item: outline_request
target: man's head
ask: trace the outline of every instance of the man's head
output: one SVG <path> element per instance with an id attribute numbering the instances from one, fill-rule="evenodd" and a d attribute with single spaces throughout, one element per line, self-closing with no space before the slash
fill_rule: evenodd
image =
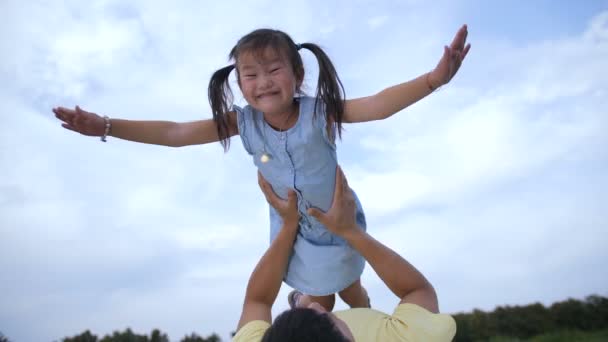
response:
<path id="1" fill-rule="evenodd" d="M 344 322 L 331 313 L 326 312 L 320 304 L 314 303 L 305 308 L 295 308 L 286 311 L 279 315 L 274 321 L 272 325 L 266 332 L 262 339 L 262 342 L 282 341 L 303 342 L 315 341 L 322 342 L 347 342 L 354 341 L 352 334 Z"/>

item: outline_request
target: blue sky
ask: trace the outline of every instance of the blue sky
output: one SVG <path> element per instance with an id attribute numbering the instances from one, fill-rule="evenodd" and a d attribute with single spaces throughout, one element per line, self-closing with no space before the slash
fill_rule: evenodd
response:
<path id="1" fill-rule="evenodd" d="M 0 323 L 0 331 L 15 341 L 51 341 L 89 329 L 98 336 L 129 327 L 143 334 L 159 327 L 176 341 L 193 331 L 206 335 L 215 332 L 226 338 L 236 325 L 248 276 L 268 244 L 267 206 L 257 187 L 256 172 L 237 137 L 226 155 L 218 144 L 175 149 L 131 143 L 110 138 L 107 144 L 62 129 L 50 111 L 53 106 L 76 106 L 113 117 L 186 121 L 211 117 L 205 89 L 212 72 L 227 64 L 226 55 L 239 37 L 258 27 L 275 27 L 289 32 L 297 42 L 313 41 L 325 47 L 344 81 L 347 97 L 366 96 L 431 70 L 460 25 L 467 22 L 472 50 L 455 80 L 431 96 L 385 121 L 348 126 L 338 149 L 340 161 L 367 214 L 369 232 L 417 265 L 437 288 L 441 310 L 449 313 L 537 302 L 546 303 L 593 294 L 607 295 L 608 193 L 608 1 L 565 2 L 401 1 L 275 1 L 238 2 L 75 1 L 3 1 L 0 10 L 4 15 L 0 31 L 0 109 L 4 128 L 0 138 Z M 362 278 L 376 308 L 390 312 L 397 301 L 368 266 Z M 304 52 L 309 90 L 314 89 L 315 60 Z M 283 286 L 274 312 L 285 310 L 288 287 Z"/>

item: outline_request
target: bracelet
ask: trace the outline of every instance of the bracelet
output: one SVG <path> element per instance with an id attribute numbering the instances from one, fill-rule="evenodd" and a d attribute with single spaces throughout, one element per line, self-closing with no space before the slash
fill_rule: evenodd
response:
<path id="1" fill-rule="evenodd" d="M 105 124 L 105 130 L 103 136 L 99 137 L 102 142 L 106 142 L 106 139 L 110 132 L 111 128 L 111 122 L 109 117 L 104 115 L 103 117 Z"/>
<path id="2" fill-rule="evenodd" d="M 430 72 L 427 72 L 425 79 L 426 81 L 427 86 L 431 92 L 435 91 L 437 89 L 433 87 L 431 83 L 429 78 L 430 76 Z"/>

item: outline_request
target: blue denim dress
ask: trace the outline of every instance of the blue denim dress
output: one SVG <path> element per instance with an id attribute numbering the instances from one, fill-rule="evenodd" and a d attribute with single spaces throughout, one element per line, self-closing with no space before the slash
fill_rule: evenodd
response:
<path id="1" fill-rule="evenodd" d="M 306 294 L 320 296 L 335 293 L 347 287 L 359 278 L 364 268 L 365 262 L 362 256 L 351 247 L 346 241 L 330 232 L 319 222 L 307 213 L 307 208 L 314 207 L 326 211 L 330 208 L 333 198 L 337 163 L 336 146 L 327 135 L 325 113 L 320 110 L 314 115 L 315 99 L 310 97 L 301 97 L 296 99 L 299 103 L 299 118 L 295 125 L 287 131 L 281 132 L 275 130 L 265 122 L 262 113 L 249 106 L 242 108 L 236 106 L 232 107 L 237 113 L 238 129 L 245 149 L 253 158 L 254 163 L 267 181 L 271 184 L 276 194 L 282 198 L 287 198 L 287 189 L 294 189 L 298 198 L 298 209 L 300 213 L 300 227 L 284 280 L 290 286 Z M 282 226 L 282 218 L 270 205 L 270 241 L 274 240 Z M 365 217 L 359 200 L 354 193 L 357 209 L 356 221 L 362 229 L 366 229 Z M 264 153 L 271 157 L 266 163 L 260 161 Z"/>

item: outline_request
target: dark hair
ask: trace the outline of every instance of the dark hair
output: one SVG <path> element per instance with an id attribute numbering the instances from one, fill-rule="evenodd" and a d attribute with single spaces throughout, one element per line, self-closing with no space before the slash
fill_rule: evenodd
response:
<path id="1" fill-rule="evenodd" d="M 304 43 L 296 45 L 289 35 L 279 30 L 267 29 L 258 29 L 242 37 L 232 49 L 229 54 L 229 61 L 234 59 L 235 63 L 218 70 L 212 75 L 208 89 L 208 96 L 213 114 L 213 119 L 217 127 L 218 136 L 225 151 L 229 148 L 228 118 L 226 114 L 232 105 L 233 101 L 233 95 L 228 80 L 230 73 L 234 69 L 242 52 L 251 52 L 262 55 L 266 48 L 271 48 L 289 60 L 295 74 L 298 79 L 304 79 L 304 69 L 302 59 L 298 51 L 301 47 L 311 51 L 318 60 L 319 68 L 319 74 L 315 98 L 315 113 L 319 107 L 319 100 L 323 104 L 329 131 L 331 138 L 335 140 L 335 130 L 341 138 L 344 107 L 344 88 L 331 61 L 327 55 L 318 45 L 311 43 Z M 300 93 L 300 88 L 295 90 Z M 237 69 L 237 80 L 239 75 Z"/>
<path id="2" fill-rule="evenodd" d="M 327 314 L 321 314 L 312 309 L 306 308 L 293 308 L 282 313 L 275 319 L 271 327 L 267 330 L 262 338 L 262 342 L 284 341 L 297 342 L 350 342 L 337 328 Z"/>

